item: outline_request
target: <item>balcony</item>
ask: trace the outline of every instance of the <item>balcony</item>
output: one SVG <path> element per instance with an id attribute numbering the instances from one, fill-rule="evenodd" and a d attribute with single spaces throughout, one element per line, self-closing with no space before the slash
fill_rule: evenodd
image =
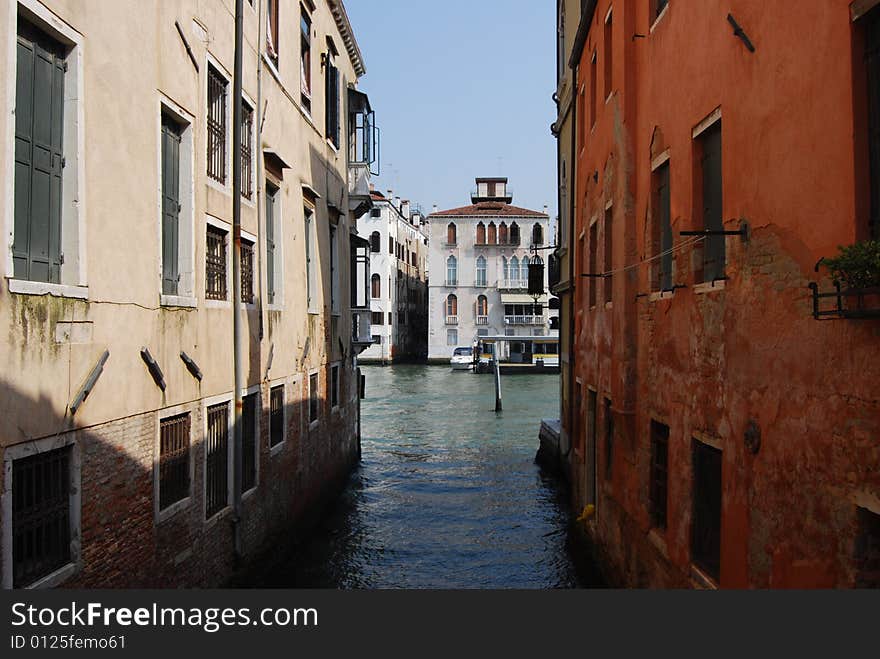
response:
<path id="1" fill-rule="evenodd" d="M 474 204 L 487 201 L 493 201 L 510 204 L 513 199 L 513 190 L 504 186 L 500 186 L 496 189 L 494 194 L 489 194 L 489 190 L 483 190 L 477 189 L 471 191 L 471 199 Z"/>
<path id="2" fill-rule="evenodd" d="M 506 279 L 498 281 L 498 286 L 499 290 L 512 291 L 517 291 L 528 290 L 528 279 Z"/>
<path id="3" fill-rule="evenodd" d="M 371 330 L 371 309 L 356 308 L 352 310 L 352 344 L 357 347 L 365 348 L 374 343 L 374 339 Z"/>
<path id="4" fill-rule="evenodd" d="M 487 278 L 483 277 L 482 278 L 478 277 L 475 281 L 475 282 L 474 286 L 480 288 L 484 288 L 488 287 L 489 283 Z"/>
<path id="5" fill-rule="evenodd" d="M 445 324 L 448 325 L 458 325 L 458 316 L 456 315 L 447 315 L 445 319 Z"/>
<path id="6" fill-rule="evenodd" d="M 842 289 L 840 282 L 834 282 L 834 291 L 820 292 L 818 284 L 812 281 L 809 286 L 812 292 L 813 302 L 813 317 L 817 320 L 844 319 L 880 319 L 880 287 L 858 289 L 854 288 Z"/>
<path id="7" fill-rule="evenodd" d="M 489 317 L 486 315 L 477 315 L 475 324 L 478 326 L 487 326 L 489 323 Z"/>
<path id="8" fill-rule="evenodd" d="M 378 165 L 380 161 L 379 146 L 380 133 L 375 121 L 375 114 L 372 110 L 367 95 L 353 89 L 348 89 L 349 113 L 349 141 L 350 147 L 348 163 L 349 212 L 356 220 L 369 210 L 372 204 L 369 186 L 371 176 L 379 174 Z"/>
<path id="9" fill-rule="evenodd" d="M 537 325 L 540 326 L 545 324 L 545 320 L 543 316 L 525 315 L 516 315 L 512 316 L 505 316 L 504 321 L 505 325 L 524 325 L 533 326 Z"/>

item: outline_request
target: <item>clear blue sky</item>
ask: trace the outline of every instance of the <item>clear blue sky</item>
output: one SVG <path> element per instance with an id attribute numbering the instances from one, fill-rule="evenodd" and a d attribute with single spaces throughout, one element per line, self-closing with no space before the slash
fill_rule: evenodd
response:
<path id="1" fill-rule="evenodd" d="M 515 204 L 540 211 L 546 203 L 552 216 L 556 213 L 556 143 L 548 128 L 555 119 L 555 106 L 550 97 L 555 90 L 555 3 L 548 0 L 344 0 L 368 70 L 358 87 L 368 94 L 382 132 L 381 175 L 373 180 L 380 191 L 392 188 L 395 194 L 421 204 L 427 213 L 435 202 L 441 209 L 467 205 L 476 176 L 508 176 Z"/>

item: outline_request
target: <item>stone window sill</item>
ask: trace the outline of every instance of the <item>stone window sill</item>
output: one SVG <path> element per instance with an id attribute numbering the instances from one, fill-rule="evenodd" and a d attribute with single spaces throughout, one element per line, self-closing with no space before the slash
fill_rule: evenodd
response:
<path id="1" fill-rule="evenodd" d="M 49 295 L 68 298 L 87 300 L 89 295 L 89 290 L 88 286 L 78 286 L 25 280 L 8 278 L 8 289 L 10 293 L 26 295 Z"/>
<path id="2" fill-rule="evenodd" d="M 161 295 L 160 302 L 161 306 L 166 307 L 178 307 L 193 308 L 197 307 L 197 299 L 193 297 L 169 295 Z"/>
<path id="3" fill-rule="evenodd" d="M 693 292 L 697 295 L 715 292 L 724 290 L 726 282 L 725 280 L 717 280 L 710 282 L 705 282 L 698 284 L 693 287 Z"/>

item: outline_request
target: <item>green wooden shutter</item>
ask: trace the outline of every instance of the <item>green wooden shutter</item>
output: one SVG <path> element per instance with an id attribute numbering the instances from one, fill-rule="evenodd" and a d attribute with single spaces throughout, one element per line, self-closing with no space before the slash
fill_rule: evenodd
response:
<path id="1" fill-rule="evenodd" d="M 164 295 L 178 295 L 179 289 L 179 225 L 180 203 L 179 185 L 180 177 L 180 148 L 181 140 L 178 127 L 168 118 L 163 117 L 162 126 L 162 290 Z"/>
<path id="2" fill-rule="evenodd" d="M 721 122 L 718 122 L 706 131 L 702 138 L 703 153 L 702 162 L 703 186 L 704 228 L 710 231 L 723 231 L 722 200 Z M 704 281 L 711 281 L 724 278 L 725 268 L 725 236 L 707 236 L 704 249 Z"/>
<path id="3" fill-rule="evenodd" d="M 267 292 L 269 304 L 274 304 L 275 300 L 275 256 L 274 223 L 275 205 L 277 189 L 267 186 L 266 211 L 266 230 L 267 252 L 267 263 L 266 267 L 267 277 Z"/>
<path id="4" fill-rule="evenodd" d="M 18 36 L 16 90 L 15 206 L 13 260 L 15 278 L 60 283 L 61 249 L 61 219 L 63 152 L 63 91 L 65 62 L 59 54 L 62 48 L 46 37 L 25 26 L 25 36 Z"/>
<path id="5" fill-rule="evenodd" d="M 672 250 L 673 236 L 671 226 L 670 183 L 670 173 L 669 164 L 665 163 L 657 172 L 660 178 L 659 189 L 660 250 L 662 254 L 660 265 L 660 280 L 659 284 L 660 290 L 665 291 L 671 290 L 673 286 L 672 274 L 673 262 L 673 255 Z"/>

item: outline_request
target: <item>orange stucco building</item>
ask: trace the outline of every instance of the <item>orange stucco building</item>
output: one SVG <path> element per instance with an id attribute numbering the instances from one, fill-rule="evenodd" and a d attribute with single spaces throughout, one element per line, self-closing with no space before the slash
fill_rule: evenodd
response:
<path id="1" fill-rule="evenodd" d="M 880 1 L 806 0 L 797 3 L 740 0 L 585 0 L 569 63 L 577 83 L 575 188 L 566 249 L 571 256 L 572 321 L 561 329 L 572 341 L 566 360 L 574 392 L 562 411 L 564 434 L 573 438 L 568 458 L 575 505 L 585 510 L 585 527 L 610 581 L 623 585 L 661 587 L 843 587 L 880 585 L 880 316 L 873 296 L 842 298 L 840 312 L 814 317 L 813 281 L 820 293 L 834 290 L 830 275 L 816 263 L 839 248 L 877 235 L 879 165 L 880 100 Z M 820 298 L 819 309 L 837 305 L 835 298 Z"/>

